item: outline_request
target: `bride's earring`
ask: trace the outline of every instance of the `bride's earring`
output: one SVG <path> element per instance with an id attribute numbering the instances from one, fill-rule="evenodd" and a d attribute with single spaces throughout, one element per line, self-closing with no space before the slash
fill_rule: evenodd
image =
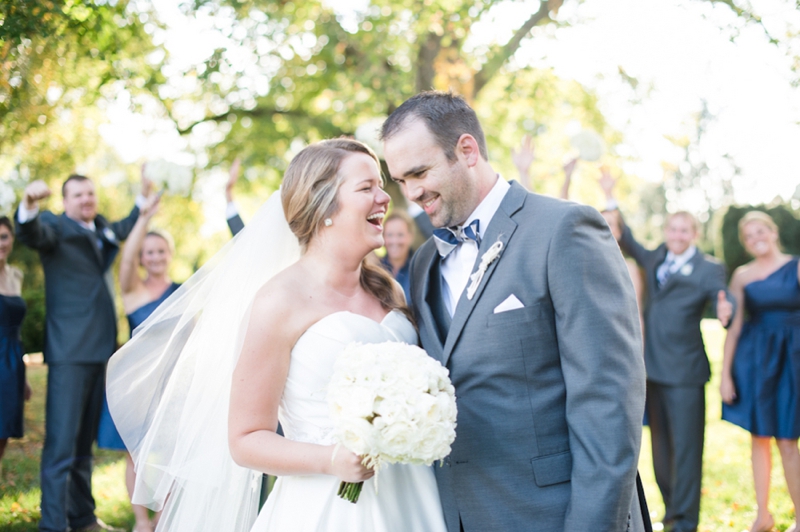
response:
<path id="1" fill-rule="evenodd" d="M 325 226 L 328 227 L 332 226 L 333 222 L 331 218 L 326 218 L 324 221 Z"/>

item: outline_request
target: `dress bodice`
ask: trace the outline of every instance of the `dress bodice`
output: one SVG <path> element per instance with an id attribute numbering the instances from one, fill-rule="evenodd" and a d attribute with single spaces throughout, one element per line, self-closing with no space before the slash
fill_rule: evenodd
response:
<path id="1" fill-rule="evenodd" d="M 308 328 L 298 340 L 292 350 L 289 370 L 279 410 L 279 419 L 285 435 L 288 439 L 325 445 L 334 444 L 333 427 L 329 414 L 326 398 L 326 387 L 333 373 L 334 365 L 339 354 L 350 342 L 369 343 L 378 343 L 393 341 L 417 344 L 417 335 L 413 326 L 405 316 L 398 311 L 390 312 L 380 323 L 361 315 L 345 311 L 340 311 L 326 316 Z"/>
<path id="2" fill-rule="evenodd" d="M 798 258 L 794 257 L 781 267 L 764 279 L 749 283 L 744 287 L 745 305 L 751 322 L 779 325 L 791 324 L 796 325 L 800 324 L 800 286 L 798 282 Z"/>
<path id="3" fill-rule="evenodd" d="M 15 338 L 19 337 L 19 329 L 26 313 L 26 304 L 22 297 L 16 296 L 0 295 L 0 336 L 9 336 Z"/>
<path id="4" fill-rule="evenodd" d="M 180 287 L 180 284 L 173 282 L 162 294 L 159 298 L 143 305 L 127 315 L 130 328 L 131 336 L 133 335 L 133 331 L 147 319 L 158 306 Z"/>

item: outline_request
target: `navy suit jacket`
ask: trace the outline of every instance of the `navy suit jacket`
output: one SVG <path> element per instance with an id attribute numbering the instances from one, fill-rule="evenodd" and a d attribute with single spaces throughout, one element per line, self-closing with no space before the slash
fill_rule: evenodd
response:
<path id="1" fill-rule="evenodd" d="M 46 210 L 24 223 L 19 223 L 17 215 L 16 233 L 18 241 L 39 252 L 45 277 L 46 319 L 44 357 L 48 364 L 70 364 L 105 363 L 115 351 L 117 334 L 113 282 L 111 266 L 119 250 L 119 242 L 126 239 L 139 216 L 139 209 L 135 207 L 125 219 L 111 224 L 99 214 L 95 219 L 96 233 L 85 228 L 64 214 L 56 215 Z"/>

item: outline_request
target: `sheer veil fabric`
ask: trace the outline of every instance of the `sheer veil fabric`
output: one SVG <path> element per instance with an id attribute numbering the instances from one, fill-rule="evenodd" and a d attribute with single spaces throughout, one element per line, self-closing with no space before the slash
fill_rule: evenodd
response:
<path id="1" fill-rule="evenodd" d="M 132 339 L 110 358 L 107 373 L 107 389 L 109 408 L 118 429 L 136 464 L 137 478 L 133 501 L 163 513 L 157 530 L 242 532 L 249 531 L 257 516 L 261 473 L 240 467 L 233 462 L 228 447 L 228 414 L 232 372 L 238 359 L 254 295 L 269 279 L 299 259 L 302 251 L 284 216 L 278 191 L 263 205 L 250 223 L 171 296 L 136 330 Z"/>

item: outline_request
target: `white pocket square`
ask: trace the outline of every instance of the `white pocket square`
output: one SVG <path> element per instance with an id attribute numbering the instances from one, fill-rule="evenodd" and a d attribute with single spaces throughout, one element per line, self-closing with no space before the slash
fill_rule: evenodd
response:
<path id="1" fill-rule="evenodd" d="M 516 296 L 512 294 L 496 307 L 494 308 L 493 313 L 496 314 L 513 310 L 521 308 L 524 308 L 524 306 L 520 300 Z"/>

